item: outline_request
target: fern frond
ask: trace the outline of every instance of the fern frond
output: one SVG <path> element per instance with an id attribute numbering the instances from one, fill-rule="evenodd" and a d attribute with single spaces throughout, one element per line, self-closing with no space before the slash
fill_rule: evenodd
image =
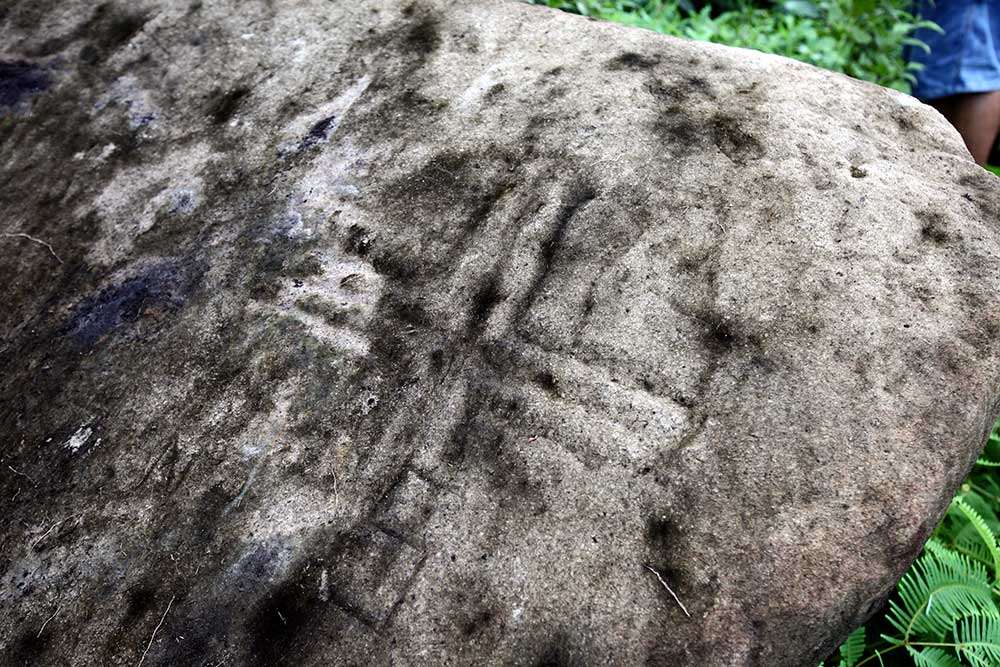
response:
<path id="1" fill-rule="evenodd" d="M 1000 482 L 996 478 L 997 476 L 991 473 L 979 474 L 969 480 L 968 485 L 973 491 L 985 501 L 995 506 L 1000 499 Z"/>
<path id="2" fill-rule="evenodd" d="M 926 647 L 922 650 L 918 652 L 912 646 L 906 646 L 915 667 L 964 667 L 958 659 L 941 648 L 935 647 Z"/>
<path id="3" fill-rule="evenodd" d="M 999 613 L 992 596 L 991 581 L 985 568 L 967 557 L 947 549 L 934 540 L 927 544 L 927 552 L 917 560 L 898 585 L 899 602 L 891 601 L 887 620 L 900 634 L 896 642 L 909 644 L 914 636 L 919 636 L 922 640 L 941 641 L 952 628 L 957 618 L 984 613 L 995 614 Z"/>
<path id="4" fill-rule="evenodd" d="M 970 484 L 962 487 L 967 489 L 964 493 L 960 494 L 961 499 L 965 501 L 970 506 L 986 521 L 995 534 L 1000 532 L 1000 520 L 995 513 L 991 499 L 981 494 Z M 954 516 L 959 513 L 952 511 L 949 516 L 956 519 L 963 525 L 965 525 L 965 519 L 961 516 Z M 994 476 L 992 472 L 988 476 Z"/>
<path id="5" fill-rule="evenodd" d="M 973 529 L 971 534 L 960 534 L 955 537 L 949 548 L 968 557 L 974 561 L 984 566 L 988 571 L 992 569 L 994 565 L 992 555 L 989 550 L 980 539 Z"/>
<path id="6" fill-rule="evenodd" d="M 947 558 L 950 552 L 949 547 L 947 546 L 937 538 L 932 538 L 924 545 L 925 551 L 931 556 L 937 558 Z"/>
<path id="7" fill-rule="evenodd" d="M 974 614 L 961 618 L 956 622 L 954 630 L 956 645 L 956 652 L 974 667 L 995 667 L 1000 664 L 1000 616 L 993 614 Z"/>
<path id="8" fill-rule="evenodd" d="M 979 513 L 962 498 L 956 498 L 953 502 L 954 506 L 964 515 L 975 529 L 983 543 L 989 552 L 993 562 L 993 574 L 994 580 L 1000 579 L 1000 550 L 997 546 L 996 536 Z"/>
<path id="9" fill-rule="evenodd" d="M 842 658 L 841 663 L 842 667 L 854 667 L 862 656 L 866 647 L 865 631 L 865 627 L 861 626 L 852 632 L 841 646 L 839 650 Z"/>
<path id="10" fill-rule="evenodd" d="M 1000 466 L 999 458 L 1000 460 L 1000 428 L 994 427 L 989 436 L 982 454 L 976 463 L 979 465 L 994 467 Z"/>

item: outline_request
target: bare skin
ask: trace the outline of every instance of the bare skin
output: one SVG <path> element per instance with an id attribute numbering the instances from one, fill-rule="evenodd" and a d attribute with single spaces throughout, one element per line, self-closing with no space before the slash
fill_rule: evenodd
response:
<path id="1" fill-rule="evenodd" d="M 1000 90 L 982 93 L 961 94 L 928 101 L 929 103 L 945 116 L 959 131 L 972 155 L 978 164 L 985 165 L 1000 130 Z"/>

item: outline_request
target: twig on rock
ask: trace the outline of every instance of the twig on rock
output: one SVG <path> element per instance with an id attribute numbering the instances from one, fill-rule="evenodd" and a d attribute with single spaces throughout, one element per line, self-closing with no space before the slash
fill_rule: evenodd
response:
<path id="1" fill-rule="evenodd" d="M 137 667 L 141 667 L 142 664 L 154 640 L 156 635 L 163 623 L 170 609 L 176 596 L 172 596 L 158 624 L 154 629 L 146 648 L 137 664 Z"/>
<path id="2" fill-rule="evenodd" d="M 36 638 L 41 636 L 45 628 L 50 621 L 54 619 L 61 609 L 61 605 L 59 605 L 50 617 L 47 618 L 43 623 L 36 637 Z"/>
<path id="3" fill-rule="evenodd" d="M 56 522 L 41 536 L 31 543 L 30 548 L 35 548 L 40 543 L 60 525 L 68 521 L 81 517 L 83 514 L 82 512 Z"/>
<path id="4" fill-rule="evenodd" d="M 660 573 L 648 564 L 644 564 L 644 567 L 654 574 L 659 581 L 680 607 L 686 616 L 690 618 L 690 614 L 678 597 L 664 580 Z"/>
<path id="5" fill-rule="evenodd" d="M 55 528 L 65 521 L 63 520 L 53 524 L 44 534 L 31 543 L 30 548 L 34 548 L 52 532 Z"/>
<path id="6" fill-rule="evenodd" d="M 61 259 L 50 244 L 42 240 L 22 232 L 12 233 L 3 232 L 5 233 L 0 233 L 0 236 L 11 238 L 24 238 L 41 245 L 47 248 L 50 253 L 61 265 L 65 262 Z"/>
<path id="7" fill-rule="evenodd" d="M 12 471 L 16 475 L 24 478 L 31 482 L 33 486 L 37 486 L 37 484 L 31 477 L 24 473 L 13 468 L 12 466 L 8 465 L 8 469 Z"/>

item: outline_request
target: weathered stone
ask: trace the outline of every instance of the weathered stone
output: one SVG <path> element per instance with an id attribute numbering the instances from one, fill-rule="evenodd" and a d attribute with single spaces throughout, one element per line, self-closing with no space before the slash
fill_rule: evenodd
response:
<path id="1" fill-rule="evenodd" d="M 1000 186 L 973 163 L 943 118 L 908 97 L 780 58 L 676 40 L 515 3 L 362 1 L 93 3 L 22 0 L 0 8 L 0 200 L 2 204 L 0 344 L 3 524 L 0 554 L 0 650 L 3 664 L 136 665 L 195 665 L 502 664 L 813 665 L 878 606 L 933 527 L 996 415 L 1000 361 Z"/>

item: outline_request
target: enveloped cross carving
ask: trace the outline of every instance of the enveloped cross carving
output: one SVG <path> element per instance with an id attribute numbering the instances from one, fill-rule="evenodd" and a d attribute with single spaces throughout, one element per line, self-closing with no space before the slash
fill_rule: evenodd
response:
<path id="1" fill-rule="evenodd" d="M 684 41 L 504 2 L 316 2 L 15 3 L 0 10 L 0 204 L 6 215 L 0 239 L 0 344 L 3 525 L 0 543 L 0 650 L 5 664 L 504 664 L 813 665 L 879 605 L 929 533 L 997 415 L 1000 368 L 1000 187 L 977 168 L 943 118 L 905 96 L 775 57 Z"/>

